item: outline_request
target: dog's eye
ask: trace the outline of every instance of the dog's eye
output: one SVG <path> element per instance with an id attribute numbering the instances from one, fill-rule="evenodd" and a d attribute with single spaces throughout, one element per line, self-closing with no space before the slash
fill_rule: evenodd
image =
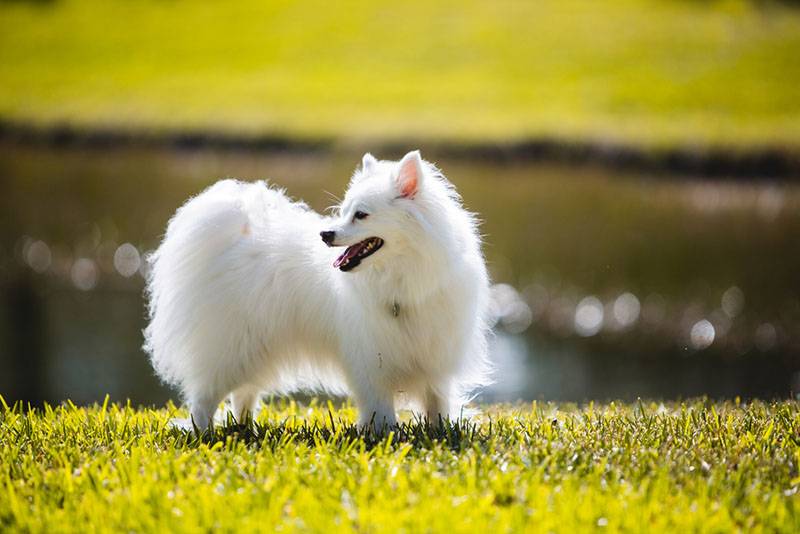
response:
<path id="1" fill-rule="evenodd" d="M 368 214 L 362 211 L 356 211 L 354 215 L 354 219 L 356 220 L 360 220 L 364 219 L 368 217 Z"/>

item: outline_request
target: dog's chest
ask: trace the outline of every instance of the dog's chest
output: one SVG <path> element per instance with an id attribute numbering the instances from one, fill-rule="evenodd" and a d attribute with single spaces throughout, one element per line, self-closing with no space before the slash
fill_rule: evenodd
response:
<path id="1" fill-rule="evenodd" d="M 379 328 L 382 332 L 387 351 L 396 353 L 405 360 L 412 356 L 442 351 L 452 337 L 454 329 L 452 322 L 453 314 L 445 302 L 428 301 L 423 305 L 412 305 L 405 303 L 400 299 L 391 299 L 380 305 L 375 314 L 374 320 L 382 324 Z"/>
<path id="2" fill-rule="evenodd" d="M 407 370 L 421 369 L 431 365 L 438 368 L 441 358 L 447 359 L 451 353 L 457 352 L 458 341 L 463 332 L 461 321 L 463 310 L 459 312 L 459 303 L 452 298 L 452 294 L 446 291 L 440 291 L 421 301 L 414 301 L 404 297 L 402 291 L 385 291 L 390 288 L 399 289 L 398 284 L 375 284 L 362 302 L 364 306 L 358 314 L 363 322 L 361 331 L 370 339 L 375 350 L 380 353 L 384 367 Z"/>

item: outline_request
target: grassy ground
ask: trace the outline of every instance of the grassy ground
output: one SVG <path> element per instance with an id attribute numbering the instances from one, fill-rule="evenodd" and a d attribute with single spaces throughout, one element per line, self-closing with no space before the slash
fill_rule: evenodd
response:
<path id="1" fill-rule="evenodd" d="M 44 124 L 64 121 L 79 126 L 110 126 L 161 130 L 188 129 L 368 139 L 401 137 L 494 140 L 539 136 L 583 140 L 615 141 L 643 145 L 751 145 L 800 146 L 800 10 L 787 2 L 733 0 L 695 2 L 660 0 L 559 0 L 480 2 L 326 2 L 315 0 L 296 2 L 249 0 L 232 3 L 213 1 L 132 2 L 124 0 L 64 0 L 53 2 L 0 2 L 0 118 Z"/>
<path id="2" fill-rule="evenodd" d="M 800 502 L 796 493 L 800 482 L 800 406 L 794 402 L 744 404 L 695 402 L 677 405 L 591 405 L 581 408 L 543 404 L 491 407 L 473 424 L 457 424 L 438 431 L 411 423 L 392 436 L 378 439 L 359 437 L 351 425 L 354 409 L 286 403 L 269 404 L 253 429 L 230 426 L 200 440 L 165 427 L 174 410 L 139 410 L 111 405 L 79 408 L 70 405 L 33 412 L 5 408 L 0 413 L 0 529 L 7 531 L 195 531 L 216 528 L 236 532 L 289 530 L 498 532 L 520 530 L 536 532 L 606 530 L 690 532 L 767 531 L 797 532 L 800 527 Z"/>

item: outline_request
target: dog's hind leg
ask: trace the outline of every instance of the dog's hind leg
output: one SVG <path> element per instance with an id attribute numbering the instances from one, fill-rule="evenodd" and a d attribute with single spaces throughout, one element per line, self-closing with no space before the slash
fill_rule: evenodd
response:
<path id="1" fill-rule="evenodd" d="M 190 408 L 191 420 L 194 426 L 202 432 L 208 428 L 212 423 L 213 419 L 218 407 L 225 394 L 221 394 L 204 392 L 204 393 L 188 397 L 188 404 Z"/>
<path id="2" fill-rule="evenodd" d="M 247 420 L 248 416 L 255 418 L 260 398 L 260 388 L 247 384 L 236 389 L 231 396 L 231 410 L 237 422 L 242 423 Z"/>
<path id="3" fill-rule="evenodd" d="M 205 395 L 199 396 L 191 396 L 187 398 L 187 404 L 189 407 L 190 417 L 185 419 L 178 418 L 174 418 L 169 422 L 170 426 L 184 430 L 193 431 L 196 427 L 201 433 L 207 429 L 212 422 L 219 403 L 222 401 L 223 395 L 213 396 Z"/>

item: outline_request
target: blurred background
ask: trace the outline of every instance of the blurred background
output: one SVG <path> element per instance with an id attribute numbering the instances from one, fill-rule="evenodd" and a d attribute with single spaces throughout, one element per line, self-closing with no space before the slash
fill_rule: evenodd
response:
<path id="1" fill-rule="evenodd" d="M 141 348 L 145 320 L 143 255 L 156 247 L 170 215 L 186 199 L 220 178 L 267 179 L 322 211 L 340 195 L 364 150 L 388 160 L 417 147 L 441 168 L 484 222 L 485 250 L 494 282 L 493 305 L 499 319 L 492 347 L 499 382 L 480 396 L 485 401 L 527 399 L 565 400 L 708 397 L 789 397 L 800 389 L 800 5 L 794 2 L 683 0 L 558 0 L 475 2 L 372 2 L 169 0 L 1 0 L 0 5 L 0 393 L 8 401 L 88 403 L 105 397 L 145 404 L 160 403 L 176 395 L 158 383 Z"/>

